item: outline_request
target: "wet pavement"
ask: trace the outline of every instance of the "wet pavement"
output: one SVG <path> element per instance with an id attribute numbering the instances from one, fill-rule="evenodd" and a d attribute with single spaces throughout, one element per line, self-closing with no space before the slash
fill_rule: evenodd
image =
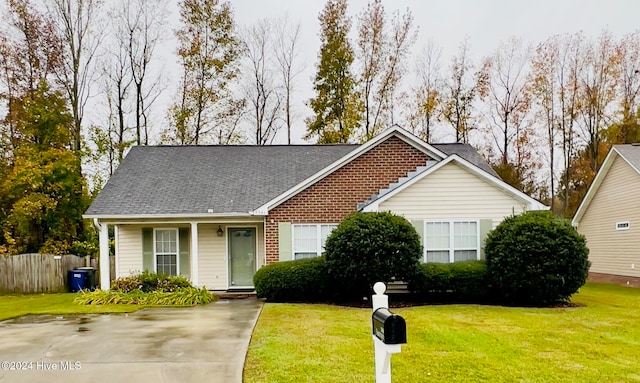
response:
<path id="1" fill-rule="evenodd" d="M 208 382 L 241 383 L 244 362 L 251 335 L 263 304 L 254 298 L 244 299 L 221 300 L 208 305 L 189 308 L 151 308 L 128 314 L 61 316 L 28 316 L 0 322 L 0 382 L 20 383 L 25 382 L 69 383 L 92 382 Z"/>

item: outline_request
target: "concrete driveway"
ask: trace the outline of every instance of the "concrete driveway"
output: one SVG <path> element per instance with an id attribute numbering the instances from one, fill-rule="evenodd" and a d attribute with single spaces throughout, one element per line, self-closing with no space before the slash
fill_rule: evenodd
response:
<path id="1" fill-rule="evenodd" d="M 241 383 L 243 366 L 251 334 L 263 304 L 254 298 L 244 299 L 220 300 L 209 305 L 190 308 L 161 308 L 145 309 L 132 314 L 88 315 L 66 317 L 44 316 L 29 316 L 0 322 L 0 382 L 94 383 L 107 382 L 209 382 Z"/>

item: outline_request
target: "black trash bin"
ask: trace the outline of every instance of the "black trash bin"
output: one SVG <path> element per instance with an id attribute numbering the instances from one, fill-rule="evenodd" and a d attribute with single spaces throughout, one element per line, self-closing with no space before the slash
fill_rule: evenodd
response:
<path id="1" fill-rule="evenodd" d="M 94 290 L 96 287 L 96 282 L 95 277 L 96 269 L 91 267 L 83 267 L 68 271 L 68 276 L 70 288 L 71 292 L 76 292 L 82 290 Z"/>
<path id="2" fill-rule="evenodd" d="M 87 286 L 86 288 L 90 290 L 95 290 L 97 287 L 97 282 L 96 277 L 97 269 L 93 267 L 79 267 L 81 268 L 77 268 L 77 270 L 85 270 L 87 273 Z"/>

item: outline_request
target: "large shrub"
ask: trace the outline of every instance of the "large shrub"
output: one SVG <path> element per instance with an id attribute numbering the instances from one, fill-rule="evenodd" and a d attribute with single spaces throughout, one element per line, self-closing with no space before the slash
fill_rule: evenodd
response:
<path id="1" fill-rule="evenodd" d="M 589 265 L 586 241 L 567 220 L 556 219 L 550 212 L 529 212 L 521 215 L 509 217 L 487 236 L 485 251 L 489 278 L 499 297 L 509 304 L 524 305 L 548 305 L 560 301 L 568 300 L 586 281 Z"/>
<path id="2" fill-rule="evenodd" d="M 412 225 L 404 218 L 387 212 L 375 213 L 367 213 L 355 212 L 346 218 L 332 233 L 326 241 L 325 250 L 326 261 L 334 298 L 339 299 L 358 299 L 372 294 L 372 287 L 375 282 L 380 281 L 387 282 L 395 279 L 409 282 L 414 279 L 419 272 L 419 261 L 422 251 L 418 234 Z"/>
<path id="3" fill-rule="evenodd" d="M 322 301 L 327 299 L 326 290 L 326 282 L 327 278 L 326 269 L 326 265 L 324 257 L 281 262 L 275 263 L 261 268 L 254 274 L 254 284 L 257 296 L 275 302 L 289 302 L 293 301 L 304 302 Z"/>
<path id="4" fill-rule="evenodd" d="M 421 264 L 421 271 L 418 276 L 408 287 L 417 300 L 428 302 L 462 302 L 485 303 L 491 302 L 488 286 L 486 261 L 467 261 L 448 264 L 432 263 Z"/>

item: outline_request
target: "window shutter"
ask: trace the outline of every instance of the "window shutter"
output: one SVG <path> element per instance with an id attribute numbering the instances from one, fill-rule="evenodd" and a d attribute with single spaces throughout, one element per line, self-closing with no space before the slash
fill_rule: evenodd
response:
<path id="1" fill-rule="evenodd" d="M 292 238 L 291 223 L 280 222 L 278 225 L 279 261 L 284 261 L 293 260 L 292 251 Z"/>
<path id="2" fill-rule="evenodd" d="M 184 276 L 188 278 L 190 275 L 190 230 L 186 228 L 179 228 L 179 257 L 180 271 L 180 275 Z"/>
<path id="3" fill-rule="evenodd" d="M 481 219 L 480 222 L 479 232 L 480 236 L 479 240 L 480 246 L 480 257 L 481 259 L 485 259 L 484 247 L 485 247 L 485 241 L 488 234 L 493 228 L 493 220 L 491 219 Z"/>
<path id="4" fill-rule="evenodd" d="M 422 248 L 422 252 L 420 255 L 420 262 L 424 262 L 425 247 L 424 230 L 424 220 L 411 220 L 410 222 L 415 229 L 419 236 L 420 240 L 420 244 Z"/>
<path id="5" fill-rule="evenodd" d="M 418 234 L 420 238 L 420 243 L 424 248 L 424 221 L 422 220 L 412 220 L 411 223 L 414 227 Z"/>
<path id="6" fill-rule="evenodd" d="M 154 267 L 154 255 L 153 248 L 154 250 L 153 237 L 153 228 L 143 228 L 142 233 L 143 269 L 147 271 L 155 272 Z"/>

